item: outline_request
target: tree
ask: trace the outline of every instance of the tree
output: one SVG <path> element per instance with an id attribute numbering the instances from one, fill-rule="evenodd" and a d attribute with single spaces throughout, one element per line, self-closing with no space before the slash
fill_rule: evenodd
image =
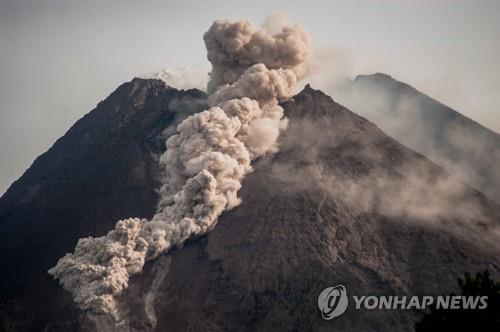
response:
<path id="1" fill-rule="evenodd" d="M 500 331 L 500 282 L 496 282 L 491 279 L 489 272 L 486 270 L 478 273 L 473 278 L 469 273 L 465 273 L 464 278 L 458 278 L 458 285 L 461 291 L 460 295 L 465 296 L 488 296 L 487 305 L 487 309 L 476 309 L 472 310 L 460 309 L 437 309 L 435 304 L 431 307 L 430 312 L 424 315 L 421 320 L 417 322 L 415 327 L 417 332 L 428 331 Z"/>

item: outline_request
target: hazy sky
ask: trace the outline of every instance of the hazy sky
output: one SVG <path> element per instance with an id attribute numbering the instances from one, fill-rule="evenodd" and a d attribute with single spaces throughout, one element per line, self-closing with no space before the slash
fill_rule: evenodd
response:
<path id="1" fill-rule="evenodd" d="M 202 35 L 215 18 L 247 19 L 257 24 L 262 23 L 267 15 L 274 12 L 287 12 L 292 21 L 301 24 L 312 36 L 315 46 L 328 56 L 322 82 L 331 75 L 385 72 L 425 92 L 493 130 L 500 131 L 500 1 L 462 1 L 442 0 L 412 1 L 408 0 L 378 1 L 269 1 L 202 1 L 54 0 L 0 0 L 0 194 L 22 174 L 37 156 L 45 151 L 78 119 L 108 95 L 120 84 L 136 76 L 166 68 L 194 65 L 207 66 Z"/>

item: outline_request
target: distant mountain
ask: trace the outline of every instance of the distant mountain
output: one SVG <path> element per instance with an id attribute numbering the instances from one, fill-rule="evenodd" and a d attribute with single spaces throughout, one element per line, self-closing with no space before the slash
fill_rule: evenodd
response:
<path id="1" fill-rule="evenodd" d="M 354 81 L 338 91 L 335 95 L 342 103 L 354 111 L 368 118 L 388 134 L 409 147 L 423 154 L 457 175 L 498 202 L 500 202 L 500 135 L 468 118 L 458 112 L 427 96 L 409 85 L 398 81 L 387 75 L 378 73 L 373 75 L 363 75 L 356 77 Z"/>
<path id="2" fill-rule="evenodd" d="M 160 81 L 136 79 L 120 87 L 95 109 L 77 123 L 15 183 L 0 200 L 0 252 L 1 256 L 0 293 L 0 330 L 13 331 L 306 331 L 411 330 L 421 313 L 410 311 L 374 311 L 354 310 L 351 304 L 344 315 L 331 321 L 323 320 L 317 306 L 317 296 L 324 288 L 340 284 L 345 285 L 350 295 L 415 295 L 446 294 L 454 290 L 456 277 L 466 271 L 473 272 L 487 268 L 495 275 L 500 274 L 500 260 L 494 231 L 500 226 L 500 207 L 480 192 L 458 180 L 440 167 L 386 135 L 372 123 L 336 103 L 328 96 L 307 86 L 301 93 L 283 104 L 289 121 L 289 128 L 280 139 L 280 152 L 256 161 L 253 172 L 244 181 L 241 193 L 243 204 L 223 214 L 214 230 L 147 264 L 143 273 L 132 278 L 129 287 L 119 298 L 120 322 L 116 326 L 111 317 L 91 315 L 77 310 L 69 297 L 45 272 L 65 253 L 72 250 L 78 237 L 104 234 L 120 218 L 132 216 L 149 217 L 154 213 L 161 173 L 156 158 L 165 149 L 164 140 L 183 117 L 204 108 L 204 94 L 196 90 L 180 91 L 165 87 Z"/>

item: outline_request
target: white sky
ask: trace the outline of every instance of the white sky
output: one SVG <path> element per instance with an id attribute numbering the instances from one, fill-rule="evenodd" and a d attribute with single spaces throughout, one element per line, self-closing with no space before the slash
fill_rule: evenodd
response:
<path id="1" fill-rule="evenodd" d="M 287 12 L 293 22 L 300 24 L 311 34 L 315 45 L 331 55 L 324 73 L 346 73 L 352 75 L 381 71 L 414 86 L 493 130 L 500 130 L 500 1 L 405 0 L 365 1 L 295 1 L 289 0 L 269 1 L 195 1 L 61 0 L 0 0 L 0 194 L 22 174 L 37 156 L 48 149 L 73 123 L 108 95 L 120 84 L 136 76 L 166 68 L 207 64 L 202 36 L 213 20 L 221 18 L 250 20 L 256 24 L 262 23 L 267 15 L 274 12 Z"/>

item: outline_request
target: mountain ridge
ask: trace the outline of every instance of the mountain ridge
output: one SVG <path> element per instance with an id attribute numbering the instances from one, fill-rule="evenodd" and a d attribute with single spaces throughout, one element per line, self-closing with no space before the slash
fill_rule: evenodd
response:
<path id="1" fill-rule="evenodd" d="M 339 320 L 325 322 L 317 309 L 317 296 L 322 289 L 337 283 L 344 283 L 351 294 L 441 294 L 453 289 L 456 276 L 464 272 L 488 268 L 496 275 L 500 270 L 500 263 L 486 243 L 475 243 L 469 239 L 497 225 L 500 207 L 481 193 L 449 176 L 444 169 L 389 137 L 373 124 L 333 101 L 329 96 L 308 86 L 293 98 L 283 103 L 290 125 L 280 139 L 280 152 L 257 159 L 241 190 L 242 204 L 222 215 L 217 226 L 207 235 L 190 240 L 183 246 L 147 264 L 143 274 L 132 277 L 129 289 L 120 296 L 122 314 L 119 328 L 110 317 L 94 317 L 75 308 L 69 293 L 63 291 L 46 273 L 65 252 L 71 251 L 78 237 L 103 235 L 120 218 L 135 216 L 149 217 L 154 213 L 161 174 L 156 157 L 164 150 L 164 140 L 183 117 L 206 108 L 205 95 L 198 91 L 181 91 L 166 88 L 161 81 L 134 80 L 118 89 L 122 92 L 99 104 L 93 114 L 110 113 L 108 120 L 96 117 L 97 125 L 90 121 L 72 141 L 86 138 L 86 129 L 102 128 L 102 136 L 93 135 L 98 152 L 79 155 L 74 147 L 52 152 L 70 169 L 70 176 L 51 175 L 48 184 L 28 202 L 0 199 L 0 218 L 2 263 L 8 254 L 7 265 L 2 264 L 0 291 L 14 301 L 0 304 L 0 322 L 6 330 L 88 331 L 113 329 L 126 331 L 171 329 L 201 331 L 242 330 L 353 330 L 358 329 L 385 330 L 389 328 L 410 329 L 419 312 L 361 312 L 350 310 Z M 32 182 L 17 182 L 20 198 Z M 24 230 L 4 228 L 7 223 L 28 228 Z M 78 203 L 60 207 L 63 199 Z M 44 213 L 25 214 L 32 207 Z M 27 240 L 31 247 L 23 248 L 20 240 Z M 426 209 L 431 201 L 440 209 Z M 83 185 L 87 186 L 83 192 L 75 189 Z M 86 167 L 73 169 L 80 162 Z M 458 200 L 464 207 L 455 207 Z M 55 197 L 48 194 L 59 191 Z"/>
<path id="2" fill-rule="evenodd" d="M 87 235 L 100 236 L 109 231 L 117 220 L 131 216 L 150 217 L 155 213 L 161 174 L 158 165 L 158 157 L 165 148 L 163 133 L 170 126 L 174 126 L 191 112 L 204 108 L 204 93 L 196 90 L 182 91 L 166 87 L 162 81 L 134 79 L 121 85 L 92 111 L 81 118 L 45 153 L 40 156 L 24 174 L 0 199 L 0 270 L 0 291 L 6 298 L 14 298 L 16 302 L 24 302 L 24 307 L 36 304 L 38 312 L 33 314 L 37 319 L 50 320 L 53 316 L 37 303 L 49 293 L 55 293 L 52 309 L 60 310 L 71 298 L 58 287 L 46 272 L 63 255 L 73 249 L 77 239 Z M 185 114 L 174 110 L 187 102 Z M 40 330 L 44 328 L 35 324 L 32 330 Z M 17 315 L 32 315 L 21 310 Z M 32 321 L 28 317 L 21 320 Z"/>
<path id="3" fill-rule="evenodd" d="M 500 172 L 496 166 L 500 163 L 500 134 L 467 117 L 455 110 L 430 97 L 411 86 L 397 80 L 386 74 L 377 73 L 370 75 L 359 75 L 350 83 L 337 90 L 335 94 L 343 104 L 369 119 L 390 135 L 407 146 L 423 154 L 483 192 L 496 201 L 500 202 Z"/>
<path id="4" fill-rule="evenodd" d="M 354 76 L 354 82 L 374 78 L 372 79 L 378 80 L 376 79 L 391 81 L 400 85 L 405 89 L 411 89 L 416 91 L 437 103 L 453 113 L 458 118 L 462 117 L 473 123 L 477 126 L 484 130 L 489 131 L 491 134 L 500 135 L 499 133 L 483 124 L 471 118 L 456 110 L 435 98 L 432 97 L 416 88 L 411 85 L 404 82 L 400 81 L 388 74 L 380 72 L 377 72 L 373 74 L 362 74 Z"/>

